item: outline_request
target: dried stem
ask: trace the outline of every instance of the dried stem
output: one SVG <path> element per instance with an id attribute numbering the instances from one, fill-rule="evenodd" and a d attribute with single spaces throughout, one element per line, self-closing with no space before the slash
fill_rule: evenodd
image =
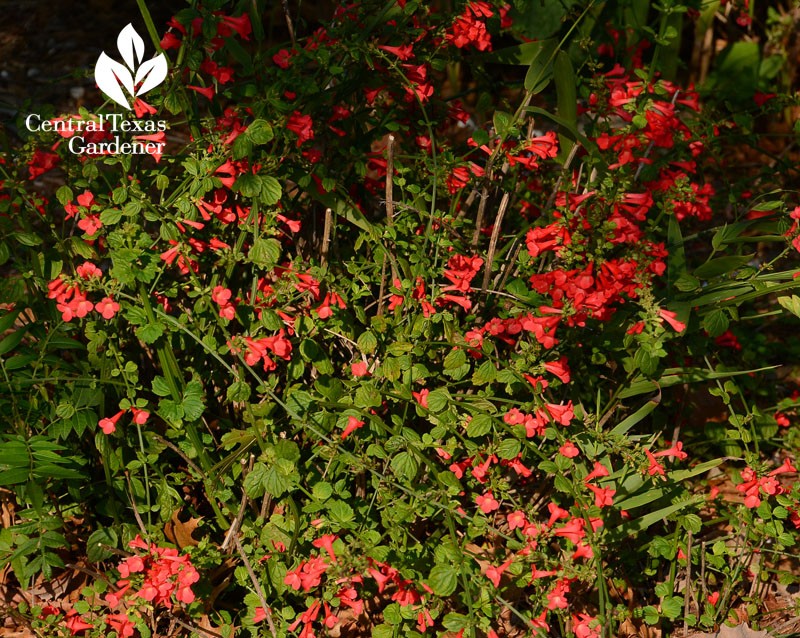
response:
<path id="1" fill-rule="evenodd" d="M 394 210 L 393 187 L 394 165 L 394 149 L 395 139 L 393 135 L 389 135 L 387 145 L 387 162 L 385 187 L 386 207 L 387 227 L 393 227 Z M 389 245 L 391 256 L 390 262 L 391 266 L 393 280 L 398 278 L 398 274 L 396 266 L 396 257 L 395 253 L 394 242 L 390 240 Z M 380 296 L 383 297 L 383 282 Z M 383 268 L 385 269 L 385 258 Z"/>
<path id="2" fill-rule="evenodd" d="M 323 268 L 327 265 L 330 243 L 330 239 L 332 224 L 332 210 L 328 207 L 325 212 L 325 216 L 321 254 L 321 265 Z"/>
<path id="3" fill-rule="evenodd" d="M 285 19 L 293 47 L 296 47 L 296 40 L 293 25 L 290 14 L 287 0 L 281 0 L 281 2 Z"/>
<path id="4" fill-rule="evenodd" d="M 684 623 L 683 627 L 684 631 L 684 637 L 688 636 L 688 622 L 686 618 L 688 616 L 690 603 L 690 596 L 693 597 L 691 585 L 692 555 L 692 530 L 688 529 L 687 548 L 687 563 L 686 586 L 684 592 Z"/>
<path id="5" fill-rule="evenodd" d="M 145 538 L 149 538 L 149 534 L 142 520 L 135 501 L 135 498 L 130 479 L 129 472 L 125 470 L 124 474 L 128 487 L 130 494 L 131 502 L 134 513 L 135 518 L 139 526 L 142 533 Z"/>
<path id="6" fill-rule="evenodd" d="M 277 638 L 277 634 L 270 610 L 266 602 L 264 594 L 253 570 L 252 566 L 243 549 L 239 540 L 238 536 L 234 536 L 233 541 L 244 563 L 259 600 L 263 607 L 270 632 L 274 638 Z"/>
<path id="7" fill-rule="evenodd" d="M 506 192 L 503 196 L 494 225 L 486 261 L 481 291 L 482 296 L 486 293 L 491 276 L 493 261 L 502 222 L 504 216 L 510 200 L 510 192 Z"/>

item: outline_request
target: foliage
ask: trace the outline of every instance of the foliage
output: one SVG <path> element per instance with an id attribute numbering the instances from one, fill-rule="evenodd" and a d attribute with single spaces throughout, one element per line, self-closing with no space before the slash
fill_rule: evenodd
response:
<path id="1" fill-rule="evenodd" d="M 161 41 L 146 9 L 142 14 L 157 51 L 166 51 L 170 74 L 125 118 L 168 122 L 170 129 L 138 137 L 168 145 L 151 156 L 69 152 L 70 131 L 26 133 L 1 163 L 0 256 L 4 262 L 0 402 L 7 421 L 0 449 L 0 484 L 14 491 L 18 523 L 0 533 L 0 557 L 24 587 L 65 567 L 65 554 L 79 550 L 102 574 L 72 608 L 19 609 L 43 635 L 146 635 L 208 622 L 221 635 L 310 635 L 338 626 L 349 635 L 398 636 L 615 635 L 620 626 L 712 629 L 738 608 L 758 623 L 764 610 L 754 593 L 796 544 L 800 518 L 795 473 L 797 391 L 777 368 L 793 361 L 800 296 L 796 289 L 800 205 L 782 156 L 756 174 L 731 160 L 733 148 L 758 144 L 763 119 L 790 113 L 783 58 L 744 38 L 730 43 L 701 87 L 680 83 L 680 35 L 703 31 L 701 3 L 593 2 L 538 3 L 458 2 L 451 12 L 415 0 L 345 4 L 317 31 L 293 23 L 298 42 L 271 45 L 262 20 L 267 3 L 210 1 L 178 12 Z M 84 123 L 119 108 L 108 103 L 77 114 Z M 56 174 L 59 188 L 48 191 L 40 176 Z M 109 141 L 107 126 L 91 139 Z"/>

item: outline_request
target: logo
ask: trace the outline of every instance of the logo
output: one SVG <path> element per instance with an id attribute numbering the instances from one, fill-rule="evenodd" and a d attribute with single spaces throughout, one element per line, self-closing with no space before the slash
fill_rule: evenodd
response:
<path id="1" fill-rule="evenodd" d="M 119 105 L 130 110 L 132 106 L 122 88 L 134 99 L 148 92 L 163 82 L 168 72 L 166 57 L 163 53 L 142 63 L 145 43 L 130 23 L 118 34 L 117 45 L 119 52 L 127 67 L 102 52 L 97 61 L 94 73 L 96 83 L 103 93 Z"/>

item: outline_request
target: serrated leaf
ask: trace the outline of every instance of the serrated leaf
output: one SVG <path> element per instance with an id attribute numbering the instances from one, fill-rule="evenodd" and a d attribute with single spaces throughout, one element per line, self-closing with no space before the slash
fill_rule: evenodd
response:
<path id="1" fill-rule="evenodd" d="M 273 139 L 274 135 L 271 125 L 265 120 L 260 118 L 255 120 L 249 125 L 245 131 L 245 136 L 254 144 L 258 145 L 267 143 Z"/>
<path id="2" fill-rule="evenodd" d="M 271 268 L 277 264 L 281 254 L 281 245 L 275 238 L 257 238 L 253 244 L 248 254 L 248 259 L 256 265 L 265 268 Z"/>
<path id="3" fill-rule="evenodd" d="M 391 467 L 395 473 L 409 481 L 414 479 L 418 469 L 418 463 L 415 457 L 410 453 L 404 450 L 393 457 L 391 463 Z"/>
<path id="4" fill-rule="evenodd" d="M 716 309 L 708 313 L 703 320 L 703 326 L 710 337 L 714 338 L 720 336 L 728 329 L 729 321 L 727 314 L 724 310 Z"/>
<path id="5" fill-rule="evenodd" d="M 261 202 L 268 206 L 276 205 L 280 200 L 282 193 L 282 189 L 278 180 L 271 176 L 261 176 Z"/>
<path id="6" fill-rule="evenodd" d="M 488 415 L 480 414 L 472 417 L 467 427 L 467 434 L 471 437 L 478 437 L 483 436 L 491 430 L 492 420 Z"/>
<path id="7" fill-rule="evenodd" d="M 436 565 L 431 571 L 428 580 L 428 584 L 436 595 L 444 597 L 452 595 L 457 588 L 459 571 L 454 565 Z"/>

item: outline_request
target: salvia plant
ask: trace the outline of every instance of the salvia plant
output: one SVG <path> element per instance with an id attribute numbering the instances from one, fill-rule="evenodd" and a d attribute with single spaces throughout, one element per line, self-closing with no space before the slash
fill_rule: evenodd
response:
<path id="1" fill-rule="evenodd" d="M 790 596 L 780 623 L 764 603 L 770 586 L 795 584 L 800 490 L 796 485 L 797 428 L 800 205 L 790 150 L 760 144 L 770 122 L 783 123 L 790 138 L 795 108 L 782 14 L 743 2 L 477 0 L 429 3 L 413 0 L 337 4 L 316 26 L 284 2 L 209 0 L 190 3 L 166 24 L 155 24 L 142 0 L 142 34 L 130 25 L 117 52 L 103 53 L 96 106 L 71 110 L 26 103 L 8 125 L 0 168 L 0 300 L 0 480 L 14 519 L 0 533 L 0 571 L 22 591 L 72 570 L 83 578 L 79 596 L 20 604 L 7 614 L 40 636 L 282 636 L 467 637 L 652 635 L 681 636 L 731 623 L 774 628 L 795 614 Z M 704 38 L 724 10 L 730 39 L 700 80 L 682 52 Z"/>

